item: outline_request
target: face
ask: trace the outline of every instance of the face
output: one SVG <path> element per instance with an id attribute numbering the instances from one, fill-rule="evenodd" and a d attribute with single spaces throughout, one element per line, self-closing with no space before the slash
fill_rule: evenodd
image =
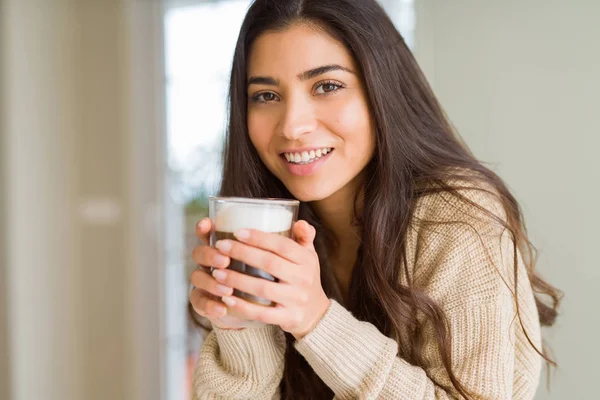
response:
<path id="1" fill-rule="evenodd" d="M 287 188 L 300 201 L 318 201 L 323 200 L 341 191 L 352 189 L 348 195 L 352 195 L 363 170 L 373 156 L 375 139 L 364 86 L 358 69 L 352 57 L 343 45 L 324 32 L 305 25 L 295 25 L 282 31 L 264 33 L 254 43 L 249 57 L 248 72 L 248 126 L 250 138 L 264 164 Z"/>

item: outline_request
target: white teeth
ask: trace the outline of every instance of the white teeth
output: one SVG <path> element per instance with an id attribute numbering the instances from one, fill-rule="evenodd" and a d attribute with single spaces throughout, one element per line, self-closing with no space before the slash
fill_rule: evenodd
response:
<path id="1" fill-rule="evenodd" d="M 303 163 L 301 164 L 311 163 L 331 152 L 332 148 L 323 148 L 315 150 L 305 151 L 299 153 L 284 153 L 284 156 L 288 162 L 295 163 Z"/>

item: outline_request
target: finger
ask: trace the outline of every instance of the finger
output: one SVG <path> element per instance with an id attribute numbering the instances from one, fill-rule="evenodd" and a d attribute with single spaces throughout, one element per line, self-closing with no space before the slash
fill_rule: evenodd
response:
<path id="1" fill-rule="evenodd" d="M 209 245 L 210 238 L 210 234 L 212 227 L 212 221 L 208 218 L 202 218 L 196 225 L 196 227 L 195 232 L 197 237 L 207 245 Z"/>
<path id="2" fill-rule="evenodd" d="M 309 249 L 314 250 L 314 242 L 316 235 L 316 229 L 306 221 L 300 220 L 294 224 L 293 228 L 294 234 L 295 239 L 301 246 Z"/>
<path id="3" fill-rule="evenodd" d="M 301 264 L 306 256 L 305 250 L 295 241 L 287 237 L 278 234 L 265 232 L 259 230 L 249 229 L 243 229 L 233 233 L 239 241 L 250 245 L 276 254 L 296 264 Z"/>
<path id="4" fill-rule="evenodd" d="M 227 307 L 229 312 L 238 316 L 241 318 L 251 320 L 258 321 L 266 324 L 281 325 L 284 323 L 286 316 L 286 310 L 283 306 L 279 305 L 275 307 L 268 307 L 255 304 L 234 296 L 227 296 L 223 298 L 223 300 Z"/>
<path id="5" fill-rule="evenodd" d="M 194 287 L 201 290 L 218 297 L 225 296 L 233 294 L 233 289 L 223 284 L 218 282 L 213 276 L 206 272 L 198 269 L 193 271 L 191 275 L 190 280 Z"/>
<path id="6" fill-rule="evenodd" d="M 232 258 L 259 269 L 268 273 L 284 282 L 295 282 L 300 274 L 299 266 L 271 252 L 233 240 L 221 240 L 216 243 L 217 249 Z"/>
<path id="7" fill-rule="evenodd" d="M 195 312 L 202 316 L 209 318 L 219 318 L 224 316 L 227 314 L 227 310 L 225 306 L 219 302 L 216 301 L 209 298 L 199 289 L 194 289 L 190 294 L 190 302 Z"/>
<path id="8" fill-rule="evenodd" d="M 209 247 L 205 245 L 195 246 L 192 252 L 192 259 L 197 265 L 213 267 L 220 268 L 225 268 L 229 265 L 231 260 L 228 256 L 223 254 L 216 249 Z"/>
<path id="9" fill-rule="evenodd" d="M 242 292 L 262 298 L 267 299 L 279 304 L 286 305 L 294 304 L 309 299 L 301 299 L 297 292 L 289 284 L 280 282 L 278 283 L 259 278 L 253 277 L 236 271 L 228 270 L 215 270 L 213 273 L 214 279 L 224 286 L 234 288 Z"/>

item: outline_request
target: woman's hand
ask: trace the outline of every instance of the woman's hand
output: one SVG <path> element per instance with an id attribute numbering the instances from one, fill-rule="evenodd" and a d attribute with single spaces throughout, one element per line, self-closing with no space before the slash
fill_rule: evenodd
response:
<path id="1" fill-rule="evenodd" d="M 261 232 L 257 230 L 245 229 L 235 232 L 236 240 L 222 240 L 216 243 L 216 248 L 230 257 L 262 270 L 279 279 L 278 283 L 252 277 L 235 271 L 228 270 L 220 266 L 212 272 L 215 279 L 222 284 L 256 296 L 268 299 L 276 303 L 275 307 L 260 306 L 230 295 L 223 297 L 223 301 L 232 312 L 245 318 L 279 326 L 299 339 L 312 331 L 328 309 L 330 302 L 321 285 L 319 260 L 313 244 L 316 233 L 315 229 L 305 221 L 298 221 L 293 228 L 296 241 L 277 234 Z"/>
<path id="2" fill-rule="evenodd" d="M 209 319 L 213 325 L 223 329 L 240 329 L 249 324 L 248 321 L 237 318 L 227 315 L 227 309 L 220 299 L 223 296 L 232 295 L 234 289 L 218 283 L 210 274 L 210 267 L 226 268 L 230 262 L 230 258 L 220 253 L 219 251 L 208 246 L 212 223 L 210 219 L 206 218 L 198 223 L 196 227 L 196 235 L 204 244 L 198 246 L 193 249 L 192 256 L 194 262 L 200 267 L 192 273 L 190 278 L 191 282 L 195 287 L 190 294 L 190 301 L 196 313 Z"/>

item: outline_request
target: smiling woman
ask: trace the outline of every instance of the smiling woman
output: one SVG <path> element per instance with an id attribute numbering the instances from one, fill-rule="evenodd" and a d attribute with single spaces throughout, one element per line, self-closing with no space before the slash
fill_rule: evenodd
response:
<path id="1" fill-rule="evenodd" d="M 373 0 L 256 0 L 248 11 L 236 47 L 230 84 L 230 111 L 221 196 L 300 199 L 300 221 L 293 226 L 294 240 L 245 228 L 234 233 L 236 240 L 220 240 L 213 248 L 198 246 L 193 253 L 194 262 L 203 267 L 191 275 L 195 288 L 189 297 L 194 310 L 211 321 L 213 328 L 203 344 L 194 379 L 194 394 L 198 399 L 219 398 L 347 399 L 352 398 L 409 399 L 532 399 L 535 393 L 543 358 L 550 362 L 541 349 L 540 325 L 553 325 L 560 294 L 535 273 L 533 250 L 527 238 L 520 207 L 501 179 L 472 156 L 450 125 L 409 50 L 383 9 Z M 242 275 L 227 268 L 233 258 L 273 275 L 276 283 Z M 233 315 L 266 323 L 267 327 L 241 329 L 224 317 Z M 232 295 L 233 289 L 270 300 L 277 305 L 265 308 Z M 214 223 L 206 218 L 197 224 L 197 235 L 205 241 Z M 550 306 L 534 296 L 533 292 L 549 295 Z"/>

